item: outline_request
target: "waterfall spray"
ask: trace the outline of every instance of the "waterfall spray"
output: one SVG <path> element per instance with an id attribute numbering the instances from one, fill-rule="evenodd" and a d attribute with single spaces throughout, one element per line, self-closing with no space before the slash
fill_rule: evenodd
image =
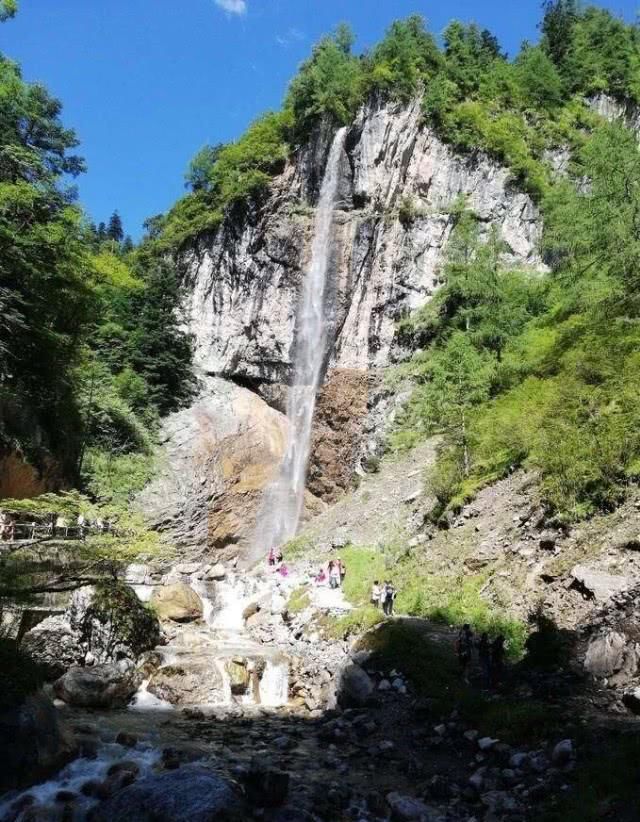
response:
<path id="1" fill-rule="evenodd" d="M 343 127 L 336 133 L 330 151 L 315 216 L 311 263 L 304 282 L 298 310 L 296 344 L 293 379 L 289 395 L 287 414 L 290 425 L 287 449 L 276 478 L 265 494 L 263 503 L 257 519 L 253 555 L 257 556 L 290 539 L 295 535 L 302 512 L 313 417 L 327 343 L 325 305 L 327 273 L 331 247 L 333 217 L 338 183 L 339 164 L 346 131 Z"/>

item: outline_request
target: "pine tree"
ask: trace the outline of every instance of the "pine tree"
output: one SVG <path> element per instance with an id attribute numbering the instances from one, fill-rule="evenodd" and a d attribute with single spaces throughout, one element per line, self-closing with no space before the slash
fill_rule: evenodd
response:
<path id="1" fill-rule="evenodd" d="M 124 237 L 124 233 L 122 221 L 117 211 L 114 211 L 109 220 L 107 231 L 107 237 L 115 243 L 121 243 Z"/>

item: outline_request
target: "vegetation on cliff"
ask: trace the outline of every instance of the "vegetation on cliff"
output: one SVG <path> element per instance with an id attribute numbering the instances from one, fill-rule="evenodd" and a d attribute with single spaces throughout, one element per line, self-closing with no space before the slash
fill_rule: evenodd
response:
<path id="1" fill-rule="evenodd" d="M 523 464 L 540 472 L 542 498 L 559 517 L 572 521 L 600 509 L 609 510 L 620 501 L 629 482 L 639 478 L 638 393 L 637 209 L 640 168 L 635 135 L 620 124 L 602 124 L 576 155 L 569 178 L 553 186 L 544 202 L 546 254 L 553 271 L 539 279 L 502 269 L 498 237 L 492 234 L 480 241 L 474 216 L 465 212 L 459 219 L 443 274 L 445 284 L 430 304 L 401 326 L 406 340 L 419 349 L 407 369 L 419 384 L 395 438 L 395 445 L 401 448 L 430 433 L 441 432 L 445 439 L 437 469 L 429 480 L 442 508 L 459 505 L 477 489 Z"/>
<path id="2" fill-rule="evenodd" d="M 259 206 L 267 192 L 272 176 L 280 171 L 287 158 L 308 140 L 316 126 L 323 120 L 336 125 L 351 124 L 359 108 L 370 99 L 406 101 L 422 97 L 425 124 L 435 128 L 444 140 L 463 152 L 483 150 L 511 168 L 515 182 L 539 199 L 545 196 L 552 181 L 546 153 L 555 147 L 578 147 L 584 142 L 586 130 L 598 122 L 584 101 L 603 92 L 624 103 L 640 103 L 639 30 L 602 9 L 591 6 L 583 8 L 574 0 L 549 0 L 545 3 L 539 44 L 524 43 L 514 60 L 507 59 L 493 33 L 454 20 L 445 30 L 440 41 L 429 32 L 419 14 L 393 23 L 382 42 L 363 55 L 353 54 L 354 35 L 343 25 L 319 42 L 292 81 L 280 112 L 270 113 L 259 119 L 233 144 L 203 147 L 196 155 L 187 172 L 187 186 L 192 190 L 165 215 L 155 219 L 155 240 L 165 248 L 178 248 L 219 225 L 230 208 Z"/>

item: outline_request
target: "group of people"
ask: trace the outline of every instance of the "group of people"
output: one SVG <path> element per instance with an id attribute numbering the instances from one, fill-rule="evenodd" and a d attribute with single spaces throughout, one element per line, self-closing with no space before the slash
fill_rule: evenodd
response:
<path id="1" fill-rule="evenodd" d="M 371 602 L 376 608 L 381 607 L 385 615 L 392 616 L 394 612 L 394 603 L 397 596 L 397 590 L 394 586 L 391 581 L 384 581 L 381 585 L 378 580 L 375 580 L 372 587 L 371 596 Z"/>
<path id="2" fill-rule="evenodd" d="M 284 557 L 280 548 L 272 546 L 269 551 L 267 561 L 270 568 L 284 578 L 289 575 L 289 571 L 288 567 L 284 561 Z"/>
<path id="3" fill-rule="evenodd" d="M 322 566 L 314 578 L 317 585 L 323 585 L 328 582 L 330 588 L 336 589 L 342 586 L 346 573 L 346 565 L 339 556 L 336 560 L 330 560 L 326 569 Z"/>
<path id="4" fill-rule="evenodd" d="M 459 632 L 456 644 L 456 650 L 464 682 L 469 683 L 469 673 L 473 658 L 473 653 L 477 650 L 478 660 L 482 674 L 483 684 L 488 689 L 496 687 L 501 680 L 504 666 L 505 650 L 505 639 L 504 635 L 498 635 L 492 642 L 486 632 L 482 633 L 477 640 L 469 624 L 464 624 Z"/>

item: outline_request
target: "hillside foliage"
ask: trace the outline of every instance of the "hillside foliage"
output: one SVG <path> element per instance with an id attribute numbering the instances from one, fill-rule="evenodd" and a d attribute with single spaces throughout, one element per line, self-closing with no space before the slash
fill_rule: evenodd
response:
<path id="1" fill-rule="evenodd" d="M 439 39 L 429 32 L 420 14 L 393 23 L 380 43 L 362 55 L 353 53 L 354 35 L 344 24 L 316 45 L 291 82 L 280 112 L 267 114 L 252 124 L 244 135 L 229 145 L 204 146 L 191 161 L 186 177 L 190 192 L 156 222 L 156 240 L 168 248 L 179 248 L 220 225 L 229 210 L 258 208 L 274 174 L 278 173 L 289 156 L 305 143 L 322 120 L 334 126 L 350 124 L 361 106 L 369 100 L 423 101 L 424 123 L 436 129 L 441 137 L 461 152 L 484 151 L 509 167 L 516 183 L 541 201 L 552 183 L 545 152 L 559 146 L 578 147 L 596 119 L 584 101 L 603 92 L 625 103 L 640 103 L 640 31 L 601 8 L 580 6 L 575 0 L 549 0 L 545 3 L 539 44 L 524 43 L 514 59 L 507 58 L 493 33 L 476 25 L 452 21 Z"/>

